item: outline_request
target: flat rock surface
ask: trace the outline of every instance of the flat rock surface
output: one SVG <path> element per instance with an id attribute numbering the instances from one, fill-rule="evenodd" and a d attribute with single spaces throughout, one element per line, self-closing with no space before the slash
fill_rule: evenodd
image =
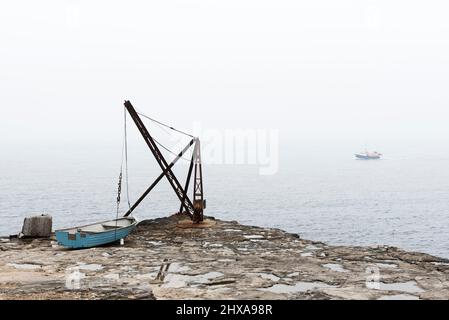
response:
<path id="1" fill-rule="evenodd" d="M 449 260 L 421 253 L 408 252 L 392 247 L 383 246 L 373 247 L 331 246 L 322 243 L 305 240 L 281 230 L 241 225 L 234 221 L 222 221 L 208 218 L 202 227 L 192 227 L 184 217 L 172 217 L 143 221 L 125 241 L 124 245 L 117 244 L 82 250 L 69 250 L 57 245 L 54 240 L 34 240 L 0 239 L 0 299 L 337 299 L 449 299 Z"/>

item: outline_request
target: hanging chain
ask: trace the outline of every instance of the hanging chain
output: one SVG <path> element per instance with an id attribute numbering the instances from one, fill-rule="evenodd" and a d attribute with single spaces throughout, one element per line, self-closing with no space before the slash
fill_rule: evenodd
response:
<path id="1" fill-rule="evenodd" d="M 120 171 L 118 185 L 117 193 L 117 197 L 116 202 L 117 200 L 116 211 L 116 220 L 115 218 L 116 225 L 114 235 L 114 236 L 117 241 L 117 228 L 119 211 L 120 207 L 121 195 L 122 184 L 123 172 L 123 163 L 125 159 L 126 188 L 127 186 L 127 198 L 128 206 L 130 207 L 129 193 L 128 180 L 128 162 L 127 145 L 126 114 L 126 110 L 124 110 L 124 140 L 122 146 L 122 153 Z"/>
<path id="2" fill-rule="evenodd" d="M 122 149 L 122 156 L 120 170 L 118 186 L 117 195 L 117 217 L 115 218 L 118 218 L 119 206 L 120 206 L 122 186 L 123 172 L 123 167 L 125 167 L 125 177 L 127 202 L 129 209 L 131 206 L 129 196 L 128 170 L 128 162 L 127 133 L 126 114 L 126 110 L 124 110 L 124 135 Z"/>
<path id="3" fill-rule="evenodd" d="M 120 170 L 118 186 L 117 197 L 117 217 L 118 215 L 119 208 L 121 197 L 121 192 L 122 176 L 122 169 Z"/>

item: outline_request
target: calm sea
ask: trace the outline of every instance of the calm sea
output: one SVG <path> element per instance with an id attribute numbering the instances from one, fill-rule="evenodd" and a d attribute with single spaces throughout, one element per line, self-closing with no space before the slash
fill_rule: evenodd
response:
<path id="1" fill-rule="evenodd" d="M 258 167 L 253 165 L 204 165 L 204 184 L 207 203 L 206 214 L 222 219 L 232 219 L 247 224 L 282 228 L 290 232 L 298 233 L 304 238 L 322 241 L 332 244 L 367 245 L 391 245 L 449 258 L 449 151 L 436 148 L 427 151 L 411 146 L 406 148 L 396 145 L 380 150 L 386 155 L 379 161 L 358 161 L 352 156 L 357 150 L 351 145 L 341 147 L 333 146 L 294 146 L 281 148 L 278 174 L 270 176 L 259 176 Z M 40 213 L 52 214 L 55 228 L 66 227 L 114 218 L 116 214 L 115 202 L 121 151 L 110 147 L 61 144 L 59 145 L 6 148 L 1 158 L 0 169 L 0 235 L 14 234 L 20 231 L 24 216 Z M 139 196 L 158 174 L 155 161 L 144 147 L 140 152 L 130 152 L 129 185 L 131 202 Z M 165 216 L 178 210 L 178 201 L 164 179 L 135 212 L 139 219 Z M 126 209 L 126 195 L 122 195 L 123 202 L 120 213 Z M 187 168 L 183 165 L 176 172 L 183 175 Z"/>

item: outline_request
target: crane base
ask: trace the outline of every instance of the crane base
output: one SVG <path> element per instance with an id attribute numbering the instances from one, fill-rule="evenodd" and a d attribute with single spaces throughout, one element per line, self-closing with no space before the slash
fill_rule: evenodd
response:
<path id="1" fill-rule="evenodd" d="M 177 227 L 182 228 L 208 228 L 214 226 L 216 223 L 216 221 L 209 219 L 204 219 L 202 222 L 198 223 L 194 223 L 190 220 L 189 220 L 185 219 L 187 220 L 182 220 L 177 223 Z"/>

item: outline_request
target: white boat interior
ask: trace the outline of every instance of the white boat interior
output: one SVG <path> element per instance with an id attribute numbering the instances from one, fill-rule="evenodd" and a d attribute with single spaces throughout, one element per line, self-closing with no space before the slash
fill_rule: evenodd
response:
<path id="1" fill-rule="evenodd" d="M 58 231 L 64 231 L 73 234 L 77 232 L 95 233 L 99 233 L 112 230 L 117 229 L 128 227 L 136 223 L 135 218 L 131 217 L 126 217 L 97 223 L 83 226 L 60 230 Z"/>

